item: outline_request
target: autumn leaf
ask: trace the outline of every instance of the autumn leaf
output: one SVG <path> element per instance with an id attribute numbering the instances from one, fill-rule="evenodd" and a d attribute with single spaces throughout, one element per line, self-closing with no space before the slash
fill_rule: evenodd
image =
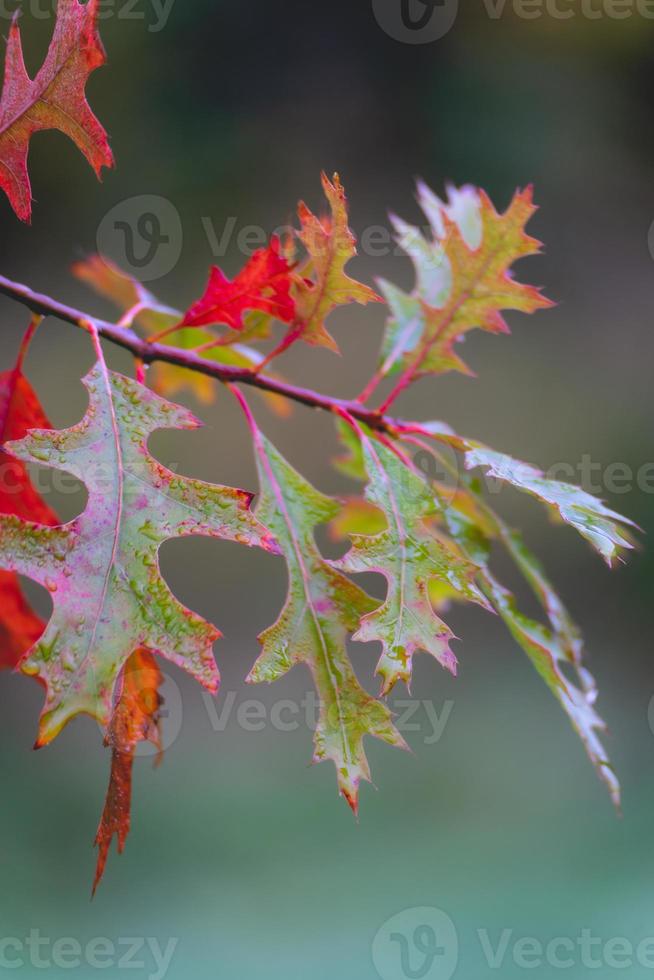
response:
<path id="1" fill-rule="evenodd" d="M 37 430 L 5 448 L 22 461 L 40 463 L 75 474 L 88 488 L 88 502 L 83 514 L 68 524 L 51 528 L 10 516 L 0 517 L 0 567 L 26 575 L 52 592 L 54 611 L 44 634 L 20 666 L 24 673 L 40 677 L 47 689 L 37 745 L 47 745 L 70 719 L 81 712 L 94 716 L 104 728 L 110 721 L 115 680 L 132 651 L 144 645 L 184 669 L 214 693 L 220 680 L 211 649 L 220 632 L 177 602 L 160 574 L 158 548 L 169 538 L 203 534 L 277 551 L 272 537 L 250 513 L 251 495 L 239 490 L 216 486 L 173 474 L 151 456 L 146 446 L 152 433 L 163 428 L 193 429 L 200 425 L 191 413 L 166 401 L 138 383 L 106 369 L 98 344 L 98 362 L 83 380 L 89 395 L 89 408 L 82 422 L 64 431 Z"/>
<path id="2" fill-rule="evenodd" d="M 284 323 L 290 323 L 295 317 L 295 303 L 290 293 L 291 283 L 291 267 L 282 252 L 279 238 L 274 235 L 268 247 L 255 252 L 241 272 L 232 280 L 228 279 L 219 267 L 214 266 L 211 271 L 209 281 L 203 297 L 190 307 L 183 319 L 181 327 L 195 327 L 221 323 L 236 331 L 242 331 L 245 327 L 243 316 L 246 311 L 259 310 Z"/>
<path id="3" fill-rule="evenodd" d="M 0 373 L 0 447 L 13 440 L 21 439 L 32 429 L 50 429 L 50 424 L 34 390 L 18 365 L 16 369 Z M 25 465 L 0 448 L 0 463 L 3 478 L 0 482 L 0 513 L 9 514 L 51 525 L 59 522 L 55 513 L 37 492 L 32 483 Z"/>
<path id="4" fill-rule="evenodd" d="M 486 571 L 484 581 L 486 594 L 506 624 L 514 638 L 529 658 L 565 711 L 578 734 L 595 769 L 607 787 L 615 806 L 620 806 L 620 787 L 607 754 L 598 736 L 607 729 L 594 707 L 597 692 L 594 680 L 585 668 L 579 667 L 578 684 L 572 683 L 566 676 L 565 667 L 570 664 L 565 649 L 553 631 L 520 612 L 515 598 L 510 591 L 500 584 L 490 572 Z"/>
<path id="5" fill-rule="evenodd" d="M 233 334 L 229 345 L 217 344 L 215 335 L 196 328 L 179 328 L 182 313 L 162 303 L 139 282 L 110 261 L 99 255 L 92 255 L 72 266 L 73 274 L 100 295 L 108 299 L 122 311 L 121 325 L 139 329 L 149 338 L 162 334 L 170 345 L 186 350 L 194 350 L 206 359 L 223 364 L 257 370 L 264 360 L 264 356 L 252 347 L 234 341 L 238 335 Z M 210 376 L 158 361 L 149 368 L 148 384 L 161 395 L 171 398 L 189 390 L 202 404 L 211 404 L 215 401 L 216 383 Z M 289 401 L 273 393 L 261 390 L 260 394 L 274 413 L 286 419 L 293 412 Z M 246 315 L 246 327 L 242 335 L 262 335 L 262 326 L 253 319 L 260 314 Z"/>
<path id="6" fill-rule="evenodd" d="M 0 465 L 18 480 L 0 487 L 0 582 L 0 664 L 15 665 L 40 681 L 46 693 L 36 747 L 48 744 L 71 718 L 84 712 L 100 721 L 112 759 L 110 783 L 97 836 L 96 890 L 115 836 L 121 852 L 129 831 L 133 768 L 138 744 L 147 739 L 160 749 L 161 657 L 166 657 L 214 693 L 220 683 L 212 648 L 219 631 L 179 603 L 160 574 L 158 549 L 169 540 L 198 534 L 260 547 L 285 558 L 289 586 L 279 618 L 259 636 L 261 649 L 247 682 L 274 682 L 302 663 L 310 671 L 319 703 L 313 760 L 334 762 L 339 790 L 356 814 L 361 781 L 370 779 L 366 735 L 406 749 L 384 698 L 398 681 L 411 682 L 415 653 L 425 652 L 454 674 L 457 668 L 447 610 L 453 602 L 473 602 L 500 618 L 567 715 L 617 806 L 621 791 L 603 743 L 606 727 L 596 708 L 598 688 L 584 661 L 582 632 L 521 536 L 490 508 L 480 474 L 530 494 L 545 504 L 551 519 L 573 526 L 611 564 L 632 546 L 632 523 L 583 491 L 455 432 L 444 422 L 414 422 L 393 417 L 388 409 L 400 392 L 421 376 L 453 370 L 471 374 L 456 345 L 473 329 L 505 334 L 504 310 L 532 312 L 550 305 L 539 290 L 514 280 L 513 263 L 540 250 L 525 229 L 535 210 L 530 189 L 518 192 L 502 214 L 477 187 L 450 188 L 444 202 L 420 182 L 417 197 L 431 227 L 427 234 L 393 217 L 398 240 L 416 267 L 415 288 L 409 293 L 382 279 L 379 286 L 390 310 L 379 367 L 362 393 L 352 401 L 271 379 L 262 368 L 296 340 L 337 350 L 325 321 L 339 305 L 380 299 L 372 290 L 348 277 L 345 268 L 357 250 L 342 184 L 322 177 L 331 214 L 319 218 L 301 203 L 299 233 L 258 251 L 232 281 L 216 268 L 204 295 L 186 315 L 162 303 L 141 284 L 98 256 L 77 264 L 75 274 L 121 310 L 116 328 L 3 278 L 1 292 L 85 329 L 93 338 L 98 361 L 84 379 L 90 403 L 82 421 L 68 430 L 52 431 L 19 367 L 0 377 Z M 252 513 L 252 494 L 176 476 L 149 453 L 148 440 L 158 429 L 193 429 L 198 420 L 140 383 L 146 378 L 160 392 L 189 391 L 210 402 L 218 385 L 200 372 L 197 356 L 240 370 L 211 370 L 240 401 L 251 431 L 261 492 Z M 234 377 L 273 397 L 328 411 L 337 422 L 341 452 L 333 462 L 339 472 L 363 484 L 357 495 L 338 501 L 319 492 L 264 438 Z M 89 497 L 81 516 L 61 525 L 29 484 L 28 463 L 50 466 L 81 479 Z M 380 643 L 381 697 L 376 699 L 362 686 L 348 654 L 349 639 Z M 53 613 L 44 631 L 19 589 L 19 574 L 29 577 L 52 594 Z M 100 332 L 137 359 L 137 382 L 108 370 L 100 346 Z M 498 576 L 499 557 L 532 593 L 529 615 Z M 333 541 L 349 535 L 351 548 L 340 560 L 327 560 L 315 539 L 322 524 Z M 347 576 L 372 573 L 385 579 L 384 600 L 374 600 Z M 245 345 L 270 339 L 275 318 L 286 325 L 285 338 L 267 356 Z M 365 404 L 381 381 L 397 375 L 396 385 L 378 409 Z M 409 455 L 409 447 L 433 454 L 423 472 Z M 82 17 L 77 0 L 60 0 L 59 11 Z M 162 351 L 145 343 L 164 345 L 167 363 L 145 368 Z M 15 24 L 9 54 L 21 53 Z"/>
<path id="7" fill-rule="evenodd" d="M 35 490 L 25 465 L 7 454 L 3 447 L 9 441 L 23 438 L 31 428 L 48 429 L 50 424 L 33 389 L 22 372 L 22 362 L 27 343 L 24 343 L 17 365 L 13 370 L 0 373 L 0 514 L 12 514 L 48 525 L 59 524 L 58 517 Z M 43 632 L 44 624 L 26 601 L 16 573 L 2 571 L 0 575 L 0 668 L 13 668 Z M 28 342 L 32 327 L 25 338 Z"/>
<path id="8" fill-rule="evenodd" d="M 101 296 L 112 302 L 121 312 L 121 325 L 129 327 L 137 325 L 150 334 L 165 330 L 179 322 L 181 315 L 178 311 L 160 302 L 144 285 L 121 269 L 109 259 L 96 253 L 73 264 L 71 270 L 74 276 Z"/>
<path id="9" fill-rule="evenodd" d="M 469 443 L 470 448 L 465 457 L 466 468 L 483 467 L 488 476 L 507 483 L 536 497 L 547 505 L 552 515 L 575 528 L 600 553 L 610 567 L 622 549 L 632 549 L 633 545 L 627 533 L 620 525 L 635 527 L 633 522 L 608 508 L 597 498 L 574 485 L 545 478 L 541 471 L 531 466 L 478 444 Z"/>
<path id="10" fill-rule="evenodd" d="M 634 546 L 630 533 L 625 526 L 637 528 L 634 522 L 607 507 L 600 499 L 572 484 L 546 478 L 542 471 L 531 465 L 491 449 L 477 441 L 462 437 L 441 423 L 422 423 L 418 428 L 435 440 L 463 453 L 466 469 L 484 468 L 487 478 L 508 484 L 535 497 L 545 504 L 552 519 L 569 525 L 579 532 L 599 553 L 610 567 L 616 558 L 620 558 L 622 550 L 631 550 Z M 475 514 L 475 522 L 479 523 L 479 514 Z"/>
<path id="11" fill-rule="evenodd" d="M 112 749 L 110 780 L 102 815 L 95 841 L 98 851 L 96 871 L 92 890 L 94 895 L 103 876 L 112 839 L 117 836 L 118 852 L 122 854 L 129 832 L 134 758 L 138 742 L 149 741 L 159 749 L 158 762 L 162 753 L 159 726 L 159 716 L 162 700 L 159 690 L 164 680 L 153 655 L 147 649 L 138 649 L 126 662 L 119 679 L 117 701 L 104 743 Z"/>
<path id="12" fill-rule="evenodd" d="M 508 327 L 502 315 L 502 310 L 515 310 L 530 313 L 553 305 L 536 288 L 520 284 L 512 277 L 511 268 L 518 259 L 540 252 L 540 243 L 526 234 L 524 228 L 535 212 L 531 188 L 516 193 L 507 211 L 499 215 L 484 192 L 467 188 L 460 191 L 450 190 L 450 203 L 445 205 L 423 185 L 419 185 L 419 200 L 431 221 L 433 239 L 424 238 L 422 231 L 393 216 L 399 243 L 415 263 L 417 284 L 413 293 L 409 294 L 382 280 L 380 287 L 392 311 L 383 344 L 380 371 L 382 376 L 403 371 L 403 377 L 393 397 L 416 378 L 426 374 L 455 370 L 468 374 L 472 373 L 456 352 L 455 343 L 476 327 L 492 333 L 508 333 Z"/>
<path id="13" fill-rule="evenodd" d="M 620 807 L 620 786 L 613 767 L 599 737 L 607 732 L 606 725 L 595 709 L 598 693 L 596 681 L 584 663 L 582 633 L 547 578 L 539 561 L 529 550 L 518 533 L 507 528 L 502 521 L 498 520 L 503 540 L 509 552 L 540 602 L 549 619 L 550 629 L 545 629 L 519 612 L 514 598 L 493 579 L 489 583 L 489 596 L 516 640 L 529 656 L 546 681 L 566 712 L 600 778 L 605 784 L 616 807 Z M 571 682 L 568 675 L 571 670 L 576 682 Z"/>
<path id="14" fill-rule="evenodd" d="M 0 669 L 14 669 L 21 658 L 40 637 L 45 625 L 41 619 L 31 608 L 25 597 L 18 578 L 14 573 L 0 571 Z"/>
<path id="15" fill-rule="evenodd" d="M 330 759 L 336 767 L 339 790 L 356 814 L 360 780 L 370 780 L 370 770 L 363 747 L 364 735 L 373 735 L 390 744 L 403 747 L 404 742 L 392 723 L 389 709 L 360 687 L 346 650 L 346 636 L 358 628 L 361 617 L 374 609 L 378 603 L 322 558 L 313 534 L 316 526 L 330 521 L 339 510 L 339 503 L 323 495 L 300 476 L 261 433 L 250 416 L 261 490 L 255 516 L 276 536 L 286 559 L 289 577 L 288 595 L 280 618 L 259 637 L 263 649 L 248 678 L 249 682 L 272 682 L 286 674 L 294 665 L 302 663 L 309 667 L 320 698 L 319 719 L 315 734 L 314 762 Z"/>
<path id="16" fill-rule="evenodd" d="M 335 352 L 340 349 L 326 327 L 325 322 L 330 313 L 338 307 L 355 302 L 363 305 L 380 301 L 380 297 L 369 287 L 349 277 L 345 272 L 346 265 L 357 254 L 356 239 L 349 226 L 347 198 L 337 173 L 331 182 L 323 172 L 322 186 L 330 207 L 330 216 L 321 218 L 312 213 L 304 202 L 300 202 L 298 212 L 301 228 L 297 235 L 304 246 L 308 257 L 294 278 L 294 292 L 296 303 L 296 317 L 285 338 L 269 358 L 276 357 L 299 338 L 311 345 L 325 347 Z"/>
<path id="17" fill-rule="evenodd" d="M 424 479 L 391 450 L 359 430 L 368 480 L 365 497 L 385 515 L 387 527 L 379 533 L 351 535 L 352 549 L 335 566 L 350 573 L 375 572 L 384 576 L 388 585 L 387 599 L 379 608 L 365 615 L 353 639 L 363 642 L 380 641 L 384 649 L 376 671 L 382 679 L 382 695 L 387 695 L 399 680 L 411 683 L 413 655 L 422 649 L 430 654 L 445 668 L 456 675 L 457 661 L 450 645 L 455 635 L 435 612 L 430 597 L 430 582 L 435 579 L 450 587 L 463 598 L 488 608 L 488 603 L 474 581 L 479 568 L 462 556 L 453 544 L 435 533 L 427 522 L 437 514 L 437 501 Z"/>
<path id="18" fill-rule="evenodd" d="M 548 580 L 540 564 L 527 548 L 519 534 L 508 527 L 503 520 L 490 509 L 470 483 L 469 478 L 460 485 L 458 494 L 444 512 L 447 528 L 464 552 L 479 567 L 478 582 L 488 600 L 568 716 L 573 727 L 579 736 L 596 771 L 608 790 L 615 805 L 619 806 L 620 796 L 619 784 L 600 738 L 607 728 L 595 708 L 598 693 L 595 681 L 583 662 L 583 646 L 580 631 Z M 521 612 L 515 597 L 495 576 L 490 569 L 491 537 L 501 542 L 523 575 L 547 615 L 549 627 Z"/>
<path id="19" fill-rule="evenodd" d="M 45 61 L 33 80 L 29 78 L 24 63 L 21 38 L 17 13 L 12 21 L 6 51 L 4 85 L 0 102 L 0 183 L 17 215 L 22 221 L 29 221 L 31 216 L 31 190 L 27 164 L 31 136 L 38 131 L 56 129 L 70 137 L 87 159 L 99 178 L 103 167 L 112 167 L 114 162 L 105 131 L 88 106 L 84 90 L 89 74 L 105 63 L 106 56 L 96 27 L 100 0 L 58 0 L 56 26 Z"/>

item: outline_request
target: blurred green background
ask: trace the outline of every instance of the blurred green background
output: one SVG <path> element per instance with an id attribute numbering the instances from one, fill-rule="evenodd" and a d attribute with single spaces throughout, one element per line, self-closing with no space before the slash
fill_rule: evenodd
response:
<path id="1" fill-rule="evenodd" d="M 235 713 L 245 700 L 302 699 L 310 684 L 301 668 L 272 690 L 246 689 L 242 680 L 257 654 L 256 634 L 276 617 L 286 585 L 282 566 L 267 556 L 208 540 L 169 543 L 162 554 L 165 574 L 179 596 L 225 632 L 216 652 L 225 683 L 213 712 L 198 689 L 167 665 L 172 743 L 158 772 L 145 757 L 136 766 L 132 833 L 123 857 L 111 855 L 105 882 L 91 905 L 92 841 L 102 805 L 109 763 L 96 724 L 80 718 L 46 751 L 31 753 L 41 693 L 26 677 L 0 676 L 2 773 L 0 938 L 25 939 L 34 928 L 50 939 L 107 937 L 119 951 L 103 973 L 121 977 L 125 937 L 178 939 L 166 976 L 172 980 L 358 980 L 450 977 L 437 958 L 430 972 L 404 972 L 390 953 L 373 964 L 373 938 L 387 920 L 406 909 L 435 906 L 450 915 L 459 936 L 458 977 L 477 980 L 498 974 L 484 958 L 479 929 L 497 946 L 503 930 L 513 931 L 500 976 L 523 976 L 510 950 L 519 937 L 577 939 L 585 927 L 604 940 L 623 936 L 635 945 L 654 933 L 651 830 L 654 812 L 654 736 L 650 727 L 653 552 L 648 544 L 612 573 L 567 529 L 549 527 L 535 503 L 506 492 L 501 504 L 541 556 L 586 632 L 589 664 L 598 678 L 612 756 L 624 785 L 624 818 L 617 819 L 566 718 L 500 625 L 476 610 L 453 611 L 462 671 L 455 682 L 426 658 L 419 658 L 412 696 L 451 713 L 438 741 L 422 704 L 407 735 L 413 756 L 369 744 L 377 792 L 365 786 L 358 825 L 337 795 L 330 766 L 308 768 L 312 739 L 304 724 L 295 732 L 244 730 Z M 136 196 L 159 195 L 175 206 L 183 232 L 173 270 L 147 284 L 166 301 L 183 308 L 200 294 L 212 260 L 233 274 L 244 261 L 235 241 L 216 258 L 207 229 L 220 234 L 228 217 L 270 230 L 291 218 L 298 197 L 320 208 L 319 170 L 339 171 L 349 194 L 355 231 L 387 223 L 388 208 L 418 223 L 412 180 L 419 175 L 441 193 L 446 180 L 480 184 L 502 208 L 516 186 L 533 182 L 541 209 L 530 229 L 546 243 L 546 254 L 519 267 L 521 279 L 543 285 L 559 306 L 532 318 L 509 315 L 513 337 L 472 336 L 465 352 L 479 379 L 450 376 L 420 384 L 402 399 L 404 416 L 446 419 L 460 431 L 543 467 L 590 458 L 603 470 L 616 461 L 637 470 L 653 460 L 654 262 L 647 239 L 654 216 L 652 97 L 654 82 L 654 22 L 643 17 L 588 19 L 574 2 L 572 18 L 490 16 L 482 1 L 467 4 L 444 37 L 425 45 L 399 43 L 381 29 L 370 3 L 176 1 L 162 27 L 146 0 L 126 12 L 118 0 L 101 26 L 110 62 L 87 87 L 93 107 L 109 131 L 118 166 L 99 185 L 73 146 L 53 132 L 35 137 L 30 161 L 35 201 L 33 227 L 20 226 L 2 199 L 2 273 L 104 316 L 113 311 L 72 279 L 69 265 L 98 247 L 98 230 L 111 209 Z M 245 428 L 229 396 L 221 390 L 210 408 L 188 401 L 207 423 L 201 432 L 156 437 L 161 460 L 206 479 L 256 488 Z M 279 365 L 288 377 L 341 395 L 356 394 L 373 369 L 384 311 L 352 308 L 331 321 L 345 357 L 302 347 Z M 56 426 L 75 422 L 85 409 L 79 378 L 91 361 L 90 345 L 75 328 L 50 320 L 35 343 L 27 368 Z M 321 489 L 339 494 L 353 489 L 330 468 L 336 444 L 330 421 L 299 407 L 286 423 L 270 416 L 257 400 L 256 414 L 280 447 Z M 22 18 L 30 70 L 38 68 L 53 25 L 34 0 Z M 361 256 L 351 270 L 370 283 L 377 274 L 409 286 L 411 265 L 399 255 Z M 654 497 L 636 488 L 602 496 L 650 533 L 654 526 Z M 10 365 L 26 322 L 24 309 L 2 299 L 1 363 Z M 15 976 L 94 976 L 95 968 L 37 967 L 24 950 Z M 370 686 L 376 651 L 358 644 L 352 654 L 362 681 Z M 577 955 L 569 975 L 612 976 L 614 965 L 586 966 Z M 83 507 L 82 491 L 55 500 L 65 518 Z M 147 948 L 132 976 L 158 975 Z M 653 970 L 636 963 L 620 971 L 627 977 L 650 976 Z M 559 976 L 552 961 L 530 970 L 534 976 Z M 128 372 L 129 359 L 110 350 L 111 363 Z"/>

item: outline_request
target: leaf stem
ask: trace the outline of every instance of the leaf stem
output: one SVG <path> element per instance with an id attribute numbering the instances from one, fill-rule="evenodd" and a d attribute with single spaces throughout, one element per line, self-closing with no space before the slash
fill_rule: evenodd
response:
<path id="1" fill-rule="evenodd" d="M 22 373 L 24 364 L 29 348 L 37 330 L 43 319 L 40 314 L 34 314 L 28 326 L 21 343 L 15 367 L 15 373 Z"/>

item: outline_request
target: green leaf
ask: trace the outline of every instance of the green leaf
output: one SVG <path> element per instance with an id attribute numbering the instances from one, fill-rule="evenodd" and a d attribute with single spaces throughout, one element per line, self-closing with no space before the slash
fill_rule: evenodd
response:
<path id="1" fill-rule="evenodd" d="M 583 663 L 583 639 L 579 628 L 548 580 L 540 563 L 525 545 L 520 535 L 500 523 L 503 541 L 547 613 L 551 626 L 550 631 L 519 613 L 513 598 L 492 579 L 489 584 L 491 591 L 495 593 L 492 601 L 516 640 L 528 654 L 543 676 L 568 715 L 601 779 L 606 784 L 615 806 L 620 806 L 620 787 L 612 766 L 597 735 L 606 732 L 606 726 L 594 707 L 599 693 L 594 678 Z M 571 683 L 563 669 L 566 665 L 573 673 L 575 684 Z M 543 673 L 538 665 L 545 667 Z"/>
<path id="2" fill-rule="evenodd" d="M 620 556 L 620 549 L 631 549 L 633 545 L 625 530 L 619 524 L 627 524 L 634 527 L 634 523 L 606 507 L 600 500 L 574 485 L 548 479 L 536 468 L 478 444 L 468 443 L 471 447 L 465 456 L 465 468 L 483 467 L 489 476 L 507 483 L 536 497 L 547 505 L 553 515 L 574 527 L 602 556 L 610 566 L 614 558 Z"/>
<path id="3" fill-rule="evenodd" d="M 549 581 L 541 564 L 526 546 L 520 534 L 508 528 L 502 522 L 501 527 L 502 539 L 509 553 L 522 573 L 546 612 L 556 638 L 570 663 L 583 675 L 583 685 L 586 692 L 591 690 L 595 698 L 597 694 L 597 689 L 588 672 L 584 669 L 582 661 L 583 651 L 583 639 L 579 628 Z"/>
<path id="4" fill-rule="evenodd" d="M 621 802 L 619 784 L 599 737 L 607 729 L 594 707 L 598 694 L 595 680 L 582 663 L 582 640 L 580 632 L 566 608 L 550 584 L 540 564 L 527 548 L 519 535 L 507 527 L 501 519 L 490 510 L 473 490 L 463 484 L 459 489 L 456 505 L 446 510 L 447 527 L 464 551 L 481 566 L 478 581 L 491 604 L 567 714 L 601 780 L 605 783 L 616 806 Z M 525 577 L 547 613 L 551 629 L 523 614 L 519 609 L 514 595 L 497 580 L 488 567 L 490 556 L 490 541 L 475 516 L 475 507 L 481 507 L 487 523 L 494 525 L 494 535 L 503 543 Z M 460 497 L 468 495 L 470 506 L 460 506 Z M 568 677 L 571 671 L 575 681 Z"/>
<path id="5" fill-rule="evenodd" d="M 46 701 L 40 724 L 38 745 L 48 744 L 71 718 L 82 712 L 94 716 L 105 728 L 109 721 L 116 678 L 127 659 L 138 647 L 145 647 L 183 668 L 214 693 L 220 680 L 211 649 L 220 632 L 177 602 L 160 574 L 158 552 L 162 543 L 171 538 L 202 534 L 277 551 L 276 543 L 250 512 L 251 495 L 240 490 L 216 486 L 173 474 L 150 455 L 146 446 L 152 433 L 163 428 L 193 429 L 200 425 L 190 412 L 166 401 L 134 381 L 108 370 L 101 359 L 83 381 L 89 396 L 89 407 L 82 422 L 64 431 L 33 430 L 25 439 L 7 446 L 17 458 L 72 473 L 86 484 L 89 499 L 83 514 L 66 525 L 50 528 L 7 516 L 0 517 L 0 566 L 31 578 L 52 592 L 53 613 L 45 632 L 21 665 L 24 672 L 38 677 L 46 686 Z"/>
<path id="6" fill-rule="evenodd" d="M 404 741 L 393 725 L 388 707 L 369 695 L 359 684 L 347 654 L 346 636 L 358 628 L 361 617 L 373 610 L 377 603 L 322 557 L 315 542 L 314 530 L 317 525 L 333 520 L 340 508 L 338 502 L 323 495 L 298 474 L 261 433 L 255 428 L 254 439 L 261 492 L 255 515 L 276 537 L 286 558 L 289 577 L 288 597 L 278 621 L 260 636 L 263 649 L 249 677 L 249 682 L 276 681 L 296 664 L 305 663 L 311 671 L 320 699 L 319 719 L 315 735 L 314 762 L 330 759 L 336 766 L 339 789 L 356 814 L 358 805 L 358 789 L 361 779 L 370 781 L 370 772 L 363 746 L 363 736 L 372 735 L 390 744 L 405 748 Z"/>
<path id="7" fill-rule="evenodd" d="M 620 806 L 620 790 L 619 783 L 598 734 L 606 731 L 605 724 L 595 710 L 596 687 L 591 675 L 582 667 L 579 672 L 580 687 L 569 681 L 562 668 L 570 663 L 565 649 L 553 632 L 520 612 L 514 596 L 487 571 L 484 575 L 484 587 L 488 597 L 516 640 L 566 712 L 586 749 L 588 755 L 600 777 L 607 787 L 615 806 Z"/>
<path id="8" fill-rule="evenodd" d="M 384 576 L 388 585 L 387 598 L 383 605 L 364 616 L 354 639 L 366 642 L 380 641 L 384 649 L 376 671 L 382 677 L 382 694 L 387 694 L 400 679 L 409 684 L 412 673 L 412 657 L 417 650 L 423 650 L 435 657 L 445 668 L 456 674 L 457 660 L 450 647 L 454 634 L 436 613 L 430 600 L 430 582 L 436 580 L 450 587 L 462 598 L 479 603 L 488 608 L 488 604 L 475 583 L 476 565 L 464 558 L 456 547 L 427 524 L 428 520 L 435 517 L 439 510 L 436 499 L 426 482 L 392 451 L 360 430 L 360 434 L 368 480 L 364 497 L 383 512 L 388 526 L 381 534 L 351 534 L 352 550 L 336 565 L 349 573 L 375 572 Z"/>
<path id="9" fill-rule="evenodd" d="M 390 376 L 404 370 L 410 357 L 418 351 L 426 330 L 433 319 L 437 317 L 432 308 L 420 297 L 406 293 L 398 287 L 382 279 L 378 281 L 378 286 L 390 309 L 391 317 L 387 323 L 382 345 L 380 373 L 384 376 Z M 450 350 L 443 355 L 437 350 L 429 357 L 429 369 L 435 373 L 441 373 L 455 368 L 466 375 L 472 373 L 456 353 Z"/>
<path id="10" fill-rule="evenodd" d="M 337 417 L 335 421 L 338 439 L 343 451 L 341 455 L 334 457 L 332 461 L 335 468 L 342 474 L 356 481 L 365 481 L 366 473 L 361 444 L 360 440 L 350 425 L 342 419 Z"/>

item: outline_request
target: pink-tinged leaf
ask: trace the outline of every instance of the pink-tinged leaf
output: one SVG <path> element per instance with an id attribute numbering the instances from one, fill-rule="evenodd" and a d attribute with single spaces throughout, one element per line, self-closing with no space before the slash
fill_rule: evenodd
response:
<path id="1" fill-rule="evenodd" d="M 138 383 L 107 370 L 98 347 L 99 361 L 83 381 L 89 395 L 89 407 L 82 422 L 64 431 L 37 430 L 6 448 L 23 462 L 37 462 L 74 474 L 88 487 L 88 503 L 82 515 L 65 525 L 49 527 L 10 516 L 0 517 L 0 567 L 32 578 L 51 592 L 54 609 L 46 631 L 21 664 L 23 672 L 39 677 L 46 686 L 46 701 L 41 719 L 38 745 L 48 744 L 72 717 L 87 712 L 105 728 L 110 720 L 116 679 L 133 650 L 145 646 L 186 670 L 209 690 L 215 693 L 220 679 L 211 649 L 220 632 L 178 602 L 160 575 L 158 548 L 169 538 L 203 534 L 278 551 L 276 543 L 250 512 L 251 495 L 243 491 L 213 485 L 174 474 L 152 458 L 146 445 L 153 432 L 165 428 L 193 429 L 200 423 L 188 411 L 164 400 Z"/>
<path id="2" fill-rule="evenodd" d="M 0 186 L 6 193 L 18 217 L 25 221 L 30 221 L 32 196 L 27 164 L 31 136 L 40 130 L 56 129 L 70 137 L 89 162 L 99 178 L 103 167 L 112 167 L 114 162 L 105 131 L 89 107 L 85 95 L 85 85 L 90 74 L 105 63 L 106 57 L 97 29 L 99 0 L 58 0 L 56 26 L 45 61 L 33 81 L 29 78 L 24 63 L 20 30 L 16 14 L 10 28 L 5 61 L 4 85 L 0 102 Z"/>

